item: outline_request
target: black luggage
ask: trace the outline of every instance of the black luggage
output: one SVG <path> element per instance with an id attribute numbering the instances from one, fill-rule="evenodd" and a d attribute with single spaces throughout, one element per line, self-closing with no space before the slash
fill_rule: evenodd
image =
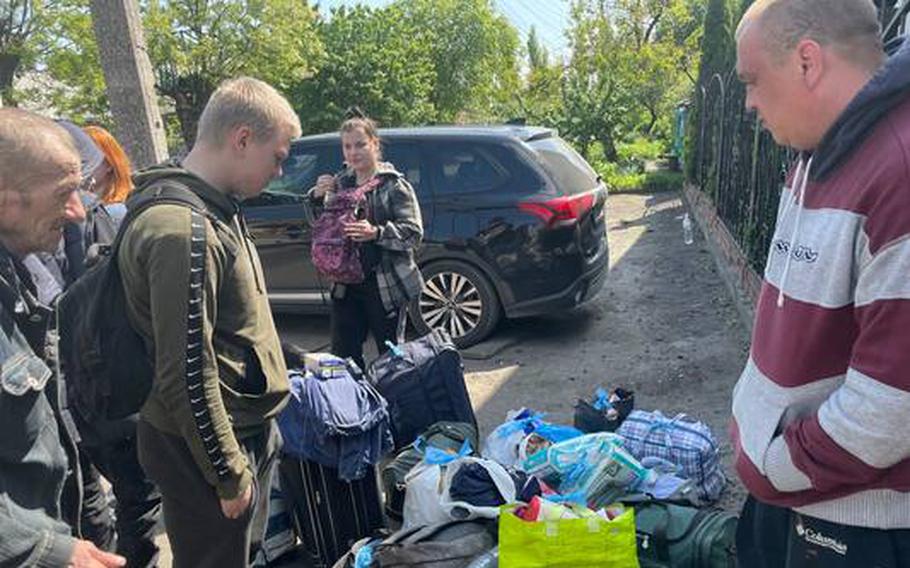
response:
<path id="1" fill-rule="evenodd" d="M 440 330 L 436 330 L 416 340 L 400 344 L 377 359 L 370 367 L 369 375 L 376 388 L 388 403 L 396 451 L 410 444 L 432 424 L 442 421 L 469 423 L 476 428 L 477 424 L 464 379 L 463 365 L 460 354 L 448 334 Z"/>
<path id="2" fill-rule="evenodd" d="M 372 534 L 384 526 L 382 507 L 375 468 L 371 468 L 364 478 L 350 483 L 339 480 L 337 470 L 285 455 L 279 463 L 280 481 L 295 529 L 312 561 L 314 567 L 330 567 L 349 550 L 352 544 Z"/>
<path id="3" fill-rule="evenodd" d="M 413 527 L 401 530 L 384 539 L 365 539 L 355 544 L 350 552 L 336 563 L 334 568 L 354 568 L 357 554 L 364 546 L 372 546 L 371 561 L 367 568 L 402 568 L 416 566 L 439 568 L 465 568 L 480 556 L 489 555 L 498 540 L 496 520 L 482 520 L 471 520 L 451 521 L 433 525 Z"/>

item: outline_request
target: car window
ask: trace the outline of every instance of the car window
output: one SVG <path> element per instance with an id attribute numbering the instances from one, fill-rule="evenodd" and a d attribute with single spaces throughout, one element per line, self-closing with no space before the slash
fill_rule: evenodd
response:
<path id="1" fill-rule="evenodd" d="M 265 192 L 276 197 L 288 198 L 291 200 L 302 199 L 305 194 L 315 183 L 318 176 L 324 173 L 332 173 L 336 170 L 331 168 L 330 147 L 326 146 L 316 146 L 296 145 L 291 148 L 289 156 L 282 164 L 282 176 L 274 180 L 266 187 Z"/>
<path id="2" fill-rule="evenodd" d="M 383 159 L 393 165 L 397 170 L 403 174 L 407 180 L 413 187 L 418 197 L 422 197 L 426 189 L 427 185 L 424 181 L 424 177 L 420 159 L 420 153 L 416 145 L 411 143 L 406 143 L 388 142 L 383 144 Z"/>
<path id="3" fill-rule="evenodd" d="M 509 177 L 508 171 L 501 164 L 489 149 L 478 145 L 456 144 L 438 144 L 434 150 L 436 176 L 438 180 L 437 191 L 441 193 L 477 193 L 492 190 L 503 184 Z"/>
<path id="4" fill-rule="evenodd" d="M 568 194 L 583 193 L 591 190 L 598 185 L 598 177 L 596 173 L 580 154 L 575 151 L 568 143 L 557 137 L 549 137 L 538 140 L 531 141 L 528 145 L 533 149 L 544 169 L 558 188 Z"/>

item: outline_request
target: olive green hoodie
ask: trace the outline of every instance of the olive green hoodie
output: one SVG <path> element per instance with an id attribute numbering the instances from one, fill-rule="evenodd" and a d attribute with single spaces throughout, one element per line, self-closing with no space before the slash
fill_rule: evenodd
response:
<path id="1" fill-rule="evenodd" d="M 135 329 L 146 339 L 155 367 L 153 389 L 141 412 L 142 419 L 161 431 L 183 437 L 205 478 L 214 486 L 220 498 L 229 499 L 238 496 L 254 478 L 237 439 L 260 432 L 267 421 L 276 415 L 286 402 L 289 389 L 285 365 L 268 301 L 260 260 L 245 225 L 237 201 L 176 164 L 168 163 L 139 172 L 134 176 L 135 194 L 158 189 L 162 184 L 181 185 L 195 192 L 207 205 L 203 325 L 203 364 L 201 378 L 187 372 L 191 229 L 191 209 L 170 203 L 153 206 L 139 215 L 125 231 L 117 259 L 126 293 L 128 315 Z"/>

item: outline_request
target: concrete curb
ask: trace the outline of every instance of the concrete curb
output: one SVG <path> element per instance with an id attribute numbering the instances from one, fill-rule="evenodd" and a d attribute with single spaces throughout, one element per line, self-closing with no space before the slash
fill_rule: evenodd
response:
<path id="1" fill-rule="evenodd" d="M 741 248 L 718 215 L 710 198 L 693 185 L 686 183 L 683 193 L 683 198 L 695 221 L 701 229 L 720 273 L 732 296 L 738 313 L 745 326 L 751 333 L 754 317 L 754 310 L 761 288 L 762 279 L 750 265 Z"/>

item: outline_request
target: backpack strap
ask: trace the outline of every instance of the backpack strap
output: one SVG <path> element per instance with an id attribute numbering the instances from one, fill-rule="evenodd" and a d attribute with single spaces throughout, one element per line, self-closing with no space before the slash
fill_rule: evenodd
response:
<path id="1" fill-rule="evenodd" d="M 216 219 L 209 211 L 203 200 L 192 190 L 179 184 L 163 181 L 158 183 L 152 188 L 147 189 L 130 200 L 127 213 L 123 220 L 111 245 L 111 254 L 114 259 L 129 225 L 143 212 L 149 208 L 157 205 L 168 204 L 184 206 L 212 220 Z"/>
<path id="2" fill-rule="evenodd" d="M 475 520 L 453 520 L 430 525 L 417 526 L 397 532 L 382 542 L 383 545 L 408 544 L 412 544 L 425 541 L 431 539 L 439 533 L 453 526 L 460 525 L 467 523 L 479 523 Z"/>

